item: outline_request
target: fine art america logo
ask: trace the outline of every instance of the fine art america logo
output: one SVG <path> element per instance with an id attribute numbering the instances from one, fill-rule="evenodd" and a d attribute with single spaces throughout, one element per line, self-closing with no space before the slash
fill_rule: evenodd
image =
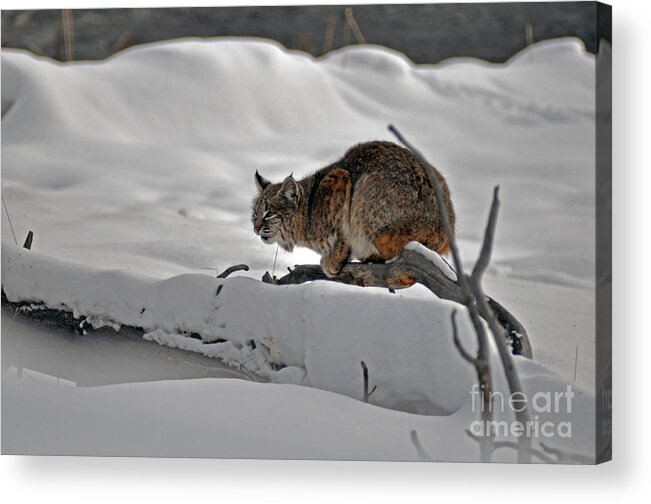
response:
<path id="1" fill-rule="evenodd" d="M 572 400 L 575 395 L 569 384 L 564 392 L 537 392 L 529 398 L 524 392 L 516 392 L 506 396 L 500 392 L 489 392 L 490 402 L 489 410 L 493 415 L 500 416 L 500 420 L 474 420 L 470 427 L 470 431 L 474 436 L 517 437 L 551 437 L 572 438 L 572 422 L 565 420 L 556 422 L 553 417 L 557 414 L 570 414 L 572 410 Z M 483 410 L 482 393 L 479 385 L 475 384 L 471 391 L 473 412 L 479 412 Z M 516 420 L 503 420 L 525 410 L 529 411 L 529 419 L 526 423 Z"/>

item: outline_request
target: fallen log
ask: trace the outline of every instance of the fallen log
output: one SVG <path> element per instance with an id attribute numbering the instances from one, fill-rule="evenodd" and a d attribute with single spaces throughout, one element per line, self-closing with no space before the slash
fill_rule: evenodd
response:
<path id="1" fill-rule="evenodd" d="M 456 281 L 425 256 L 415 250 L 405 249 L 396 259 L 389 263 L 360 263 L 352 262 L 345 265 L 337 276 L 331 278 L 327 277 L 319 265 L 297 265 L 281 278 L 272 278 L 268 273 L 263 277 L 263 281 L 279 285 L 301 284 L 309 281 L 326 280 L 363 287 L 382 287 L 395 290 L 408 287 L 416 283 L 420 283 L 440 298 L 464 304 L 464 299 L 461 288 Z M 532 349 L 526 329 L 506 308 L 492 298 L 487 297 L 488 304 L 507 334 L 507 343 L 511 346 L 513 354 L 532 358 Z"/>

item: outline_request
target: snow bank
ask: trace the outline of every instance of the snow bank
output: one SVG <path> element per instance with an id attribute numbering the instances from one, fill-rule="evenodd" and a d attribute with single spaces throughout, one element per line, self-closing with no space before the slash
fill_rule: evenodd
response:
<path id="1" fill-rule="evenodd" d="M 362 395 L 362 377 L 360 361 L 364 360 L 370 368 L 372 384 L 378 387 L 371 402 L 392 408 L 431 414 L 448 414 L 460 408 L 473 382 L 472 369 L 459 357 L 450 337 L 450 314 L 456 304 L 434 298 L 416 299 L 377 288 L 361 288 L 327 282 L 317 282 L 296 286 L 274 286 L 249 278 L 237 277 L 221 280 L 205 275 L 188 274 L 160 280 L 115 270 L 99 270 L 75 265 L 9 246 L 3 246 L 3 288 L 10 301 L 40 300 L 46 307 L 71 311 L 77 317 L 85 317 L 93 327 L 128 325 L 145 329 L 145 338 L 162 344 L 202 353 L 277 382 L 300 383 L 358 398 Z M 469 323 L 461 316 L 460 325 L 463 340 L 471 349 L 474 340 Z"/>
<path id="2" fill-rule="evenodd" d="M 305 385 L 360 399 L 363 386 L 360 361 L 364 360 L 369 365 L 371 386 L 377 386 L 370 403 L 398 410 L 440 416 L 440 432 L 455 431 L 456 442 L 477 417 L 471 393 L 475 381 L 473 368 L 461 358 L 451 341 L 449 317 L 456 304 L 430 296 L 429 300 L 411 298 L 382 289 L 355 287 L 320 281 L 291 287 L 270 285 L 249 278 L 235 277 L 222 280 L 203 275 L 182 275 L 165 280 L 158 280 L 117 270 L 101 270 L 75 265 L 12 246 L 3 246 L 3 288 L 10 301 L 38 301 L 48 308 L 69 310 L 95 327 L 129 325 L 143 328 L 147 339 L 221 359 L 227 363 L 268 378 L 273 382 Z M 538 421 L 571 422 L 574 434 L 569 438 L 551 438 L 563 449 L 573 453 L 590 454 L 594 437 L 594 397 L 562 379 L 543 366 L 523 358 L 517 358 L 516 363 L 526 392 L 531 398 L 537 393 L 561 393 L 571 387 L 577 396 L 571 411 L 551 411 L 536 415 Z M 495 390 L 507 395 L 508 387 L 499 372 L 499 362 L 494 347 L 491 351 Z M 467 348 L 473 348 L 474 337 L 469 323 L 464 316 L 459 318 L 460 339 Z M 105 394 L 101 393 L 73 411 L 93 411 L 94 401 Z M 305 413 L 295 415 L 296 395 L 287 402 L 290 417 L 303 418 Z M 84 402 L 79 396 L 67 397 L 68 393 L 55 392 L 65 401 Z M 121 401 L 131 393 L 105 392 Z M 508 410 L 497 411 L 496 419 L 510 419 Z M 472 443 L 457 456 L 470 457 Z M 89 451 L 92 444 L 82 447 Z"/>
<path id="3" fill-rule="evenodd" d="M 57 63 L 22 51 L 2 50 L 2 191 L 21 238 L 29 228 L 35 232 L 37 249 L 44 253 L 103 268 L 128 269 L 159 278 L 211 268 L 222 269 L 245 258 L 257 275 L 271 268 L 275 251 L 252 234 L 248 209 L 255 190 L 252 177 L 256 169 L 272 180 L 280 180 L 291 172 L 300 177 L 340 157 L 352 144 L 373 139 L 393 139 L 386 126 L 393 122 L 448 178 L 456 204 L 463 254 L 471 259 L 480 240 L 493 185 L 502 185 L 502 203 L 493 275 L 502 273 L 552 283 L 561 280 L 574 286 L 592 284 L 594 273 L 594 186 L 594 60 L 574 38 L 536 44 L 501 66 L 474 60 L 454 60 L 441 65 L 414 65 L 401 54 L 378 46 L 353 46 L 316 59 L 263 39 L 209 39 L 166 42 L 132 48 L 102 62 Z M 314 256 L 299 250 L 292 255 L 280 252 L 279 270 Z M 2 229 L 2 241 L 12 241 L 9 229 Z"/>
<path id="4" fill-rule="evenodd" d="M 444 173 L 451 187 L 458 217 L 457 229 L 464 261 L 476 258 L 494 185 L 500 184 L 502 201 L 493 261 L 487 275 L 488 293 L 503 302 L 526 323 L 538 357 L 564 375 L 574 377 L 573 355 L 579 346 L 578 381 L 593 388 L 594 280 L 594 59 L 575 38 L 536 43 L 502 65 L 458 58 L 438 65 L 414 65 L 400 53 L 376 46 L 353 46 L 316 59 L 264 39 L 214 39 L 170 41 L 136 47 L 101 62 L 58 63 L 20 51 L 2 49 L 2 192 L 20 241 L 31 228 L 35 233 L 34 249 L 44 254 L 95 267 L 131 271 L 161 279 L 186 273 L 206 274 L 245 261 L 256 279 L 273 265 L 275 249 L 265 245 L 252 233 L 249 216 L 256 169 L 272 180 L 280 180 L 291 172 L 300 177 L 340 157 L 353 143 L 375 139 L 393 140 L 385 128 L 392 122 Z M 280 250 L 276 270 L 319 259 L 307 249 L 296 249 L 292 255 Z M 14 243 L 9 226 L 2 226 L 2 243 Z"/>
<path id="5" fill-rule="evenodd" d="M 409 434 L 415 429 L 423 446 L 433 459 L 445 461 L 478 461 L 478 445 L 463 432 L 474 418 L 468 407 L 450 416 L 422 416 L 384 409 L 342 396 L 310 388 L 291 385 L 265 384 L 226 379 L 178 380 L 84 388 L 47 384 L 24 372 L 22 379 L 16 379 L 15 369 L 11 369 L 3 376 L 3 400 L 12 407 L 3 409 L 3 433 L 12 433 L 3 437 L 3 453 L 9 454 L 192 457 L 364 460 L 421 460 Z M 586 417 L 585 400 L 579 397 L 574 415 L 575 439 L 546 441 L 550 446 L 588 455 L 591 431 Z M 497 450 L 493 457 L 493 461 L 516 462 L 514 450 Z"/>

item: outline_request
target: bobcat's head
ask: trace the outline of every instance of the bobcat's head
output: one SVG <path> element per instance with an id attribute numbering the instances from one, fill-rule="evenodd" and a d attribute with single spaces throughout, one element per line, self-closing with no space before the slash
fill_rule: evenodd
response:
<path id="1" fill-rule="evenodd" d="M 286 178 L 282 183 L 274 184 L 265 179 L 256 171 L 255 178 L 259 193 L 253 203 L 252 212 L 252 222 L 255 233 L 260 236 L 263 242 L 268 244 L 277 243 L 287 251 L 292 251 L 296 243 L 296 219 L 303 196 L 303 189 L 294 179 L 292 175 Z"/>

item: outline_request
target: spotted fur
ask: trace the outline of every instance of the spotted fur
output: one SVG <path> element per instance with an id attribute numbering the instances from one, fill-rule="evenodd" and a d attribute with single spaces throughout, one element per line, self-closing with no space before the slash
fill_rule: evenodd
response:
<path id="1" fill-rule="evenodd" d="M 335 276 L 352 256 L 363 261 L 385 261 L 399 254 L 408 242 L 416 241 L 444 255 L 449 250 L 433 188 L 424 169 L 409 150 L 389 142 L 371 142 L 360 144 L 352 148 L 338 161 L 299 181 L 291 175 L 281 183 L 273 184 L 256 172 L 255 178 L 259 193 L 253 204 L 252 221 L 254 230 L 265 243 L 278 243 L 289 252 L 297 245 L 309 248 L 322 255 L 321 265 L 328 276 Z M 455 215 L 446 181 L 440 173 L 436 172 L 453 230 L 455 226 Z"/>

